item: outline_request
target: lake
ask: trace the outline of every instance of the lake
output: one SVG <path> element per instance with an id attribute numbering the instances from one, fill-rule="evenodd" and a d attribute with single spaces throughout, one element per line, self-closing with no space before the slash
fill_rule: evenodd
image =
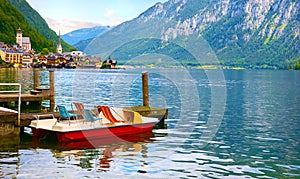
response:
<path id="1" fill-rule="evenodd" d="M 169 108 L 169 114 L 166 123 L 167 129 L 154 129 L 152 133 L 143 134 L 129 139 L 102 140 L 61 145 L 51 140 L 39 140 L 32 138 L 30 129 L 26 128 L 20 139 L 11 138 L 12 141 L 16 140 L 16 145 L 7 145 L 0 150 L 0 178 L 149 178 L 300 178 L 300 71 L 239 70 L 208 70 L 179 68 L 175 69 L 152 69 L 96 70 L 92 69 L 88 70 L 81 69 L 71 70 L 63 69 L 55 71 L 55 103 L 65 105 L 68 109 L 72 109 L 71 104 L 75 101 L 81 102 L 90 108 L 100 104 L 114 106 L 133 106 L 142 105 L 141 80 L 141 73 L 147 70 L 149 74 L 149 93 L 151 106 Z M 22 83 L 23 92 L 29 92 L 33 86 L 32 70 L 0 69 L 0 82 L 17 82 Z M 41 84 L 48 86 L 48 71 L 41 71 Z"/>

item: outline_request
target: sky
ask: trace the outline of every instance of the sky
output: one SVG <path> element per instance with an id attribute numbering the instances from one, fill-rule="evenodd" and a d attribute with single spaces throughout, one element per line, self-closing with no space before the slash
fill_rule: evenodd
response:
<path id="1" fill-rule="evenodd" d="M 154 5 L 158 2 L 165 2 L 168 0 L 26 0 L 31 6 L 34 9 L 45 19 L 51 29 L 55 31 L 58 35 L 59 31 L 61 35 L 81 28 L 87 28 L 96 26 L 100 25 L 107 26 L 114 26 L 126 21 L 130 20 L 136 17 L 140 14 L 145 11 L 150 7 Z"/>

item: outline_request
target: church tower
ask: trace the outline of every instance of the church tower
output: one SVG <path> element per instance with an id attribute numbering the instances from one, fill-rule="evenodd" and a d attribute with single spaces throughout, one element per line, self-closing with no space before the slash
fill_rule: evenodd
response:
<path id="1" fill-rule="evenodd" d="M 22 29 L 21 31 L 20 26 L 17 31 L 16 39 L 16 43 L 21 47 L 22 47 L 22 42 L 23 44 L 22 39 L 23 39 L 22 34 Z"/>
<path id="2" fill-rule="evenodd" d="M 57 54 L 60 54 L 61 56 L 62 52 L 62 47 L 60 37 L 60 32 L 59 30 L 58 41 L 56 50 Z"/>

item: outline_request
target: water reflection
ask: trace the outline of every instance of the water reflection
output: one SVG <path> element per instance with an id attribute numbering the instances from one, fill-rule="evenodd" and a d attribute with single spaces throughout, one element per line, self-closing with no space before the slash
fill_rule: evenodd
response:
<path id="1" fill-rule="evenodd" d="M 22 136 L 20 144 L 15 145 L 9 149 L 3 149 L 0 155 L 0 177 L 12 178 L 16 177 L 25 178 L 39 177 L 44 178 L 61 178 L 66 176 L 77 178 L 93 178 L 97 177 L 108 178 L 171 178 L 287 178 L 299 178 L 300 134 L 299 121 L 300 113 L 299 109 L 300 103 L 299 77 L 300 73 L 289 71 L 224 71 L 226 80 L 227 96 L 226 110 L 220 127 L 216 135 L 205 148 L 200 144 L 206 140 L 201 138 L 202 134 L 209 131 L 206 124 L 210 114 L 212 92 L 207 78 L 197 70 L 190 70 L 191 75 L 196 79 L 195 84 L 198 88 L 200 103 L 200 110 L 189 108 L 182 110 L 181 101 L 190 103 L 190 99 L 180 95 L 178 88 L 170 79 L 164 79 L 158 74 L 149 74 L 150 101 L 154 95 L 157 100 L 164 98 L 163 107 L 169 108 L 169 117 L 166 121 L 168 128 L 153 131 L 152 135 L 141 140 L 125 141 L 90 141 L 86 143 L 72 143 L 60 145 L 55 142 L 35 141 L 30 136 L 25 140 Z M 131 71 L 113 72 L 94 70 L 90 72 L 86 70 L 74 71 L 61 70 L 56 72 L 56 102 L 68 104 L 74 101 L 82 101 L 91 107 L 95 104 L 106 104 L 110 106 L 112 97 L 118 98 L 116 105 L 126 106 L 142 104 L 140 97 L 140 74 Z M 85 90 L 84 78 L 92 75 L 96 89 Z M 131 79 L 135 79 L 128 90 L 123 88 L 127 81 L 115 82 L 113 81 L 120 76 Z M 118 93 L 112 94 L 112 86 L 119 89 Z M 184 83 L 177 82 L 179 86 L 188 86 Z M 181 79 L 181 74 L 177 70 L 177 78 Z M 173 74 L 174 70 L 163 69 Z M 185 118 L 180 118 L 180 114 L 184 114 Z M 92 93 L 90 97 L 86 97 L 88 93 Z M 122 96 L 127 95 L 129 100 Z M 89 87 L 94 87 L 91 82 Z"/>
<path id="2" fill-rule="evenodd" d="M 22 93 L 29 93 L 33 88 L 33 73 L 32 69 L 28 69 L 8 68 L 0 68 L 0 83 L 18 83 L 22 84 Z M 49 72 L 47 71 L 41 71 L 41 74 L 44 75 Z M 0 90 L 4 90 L 8 88 L 9 87 L 0 87 L 1 88 Z"/>
<path id="3" fill-rule="evenodd" d="M 125 157 L 138 157 L 147 158 L 148 154 L 147 145 L 153 141 L 154 134 L 152 132 L 148 132 L 134 136 L 124 136 L 121 138 L 117 137 L 113 137 L 94 140 L 89 140 L 74 142 L 64 143 L 62 144 L 57 142 L 52 136 L 48 136 L 43 139 L 39 139 L 32 136 L 31 142 L 23 140 L 24 147 L 30 145 L 30 148 L 39 150 L 44 149 L 49 149 L 53 155 L 58 161 L 60 163 L 71 164 L 84 169 L 94 170 L 101 171 L 109 171 L 112 162 L 117 159 L 118 160 Z M 30 139 L 28 135 L 26 140 Z"/>

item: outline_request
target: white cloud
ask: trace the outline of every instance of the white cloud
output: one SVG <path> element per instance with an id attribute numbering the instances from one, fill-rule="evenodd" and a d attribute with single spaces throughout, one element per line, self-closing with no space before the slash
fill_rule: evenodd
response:
<path id="1" fill-rule="evenodd" d="M 106 8 L 105 11 L 104 15 L 105 19 L 106 22 L 107 20 L 108 24 L 108 25 L 113 26 L 117 25 L 125 21 L 125 19 L 123 18 L 117 17 L 117 16 L 114 10 Z"/>
<path id="2" fill-rule="evenodd" d="M 111 9 L 106 8 L 105 11 L 105 12 L 104 16 L 107 17 L 114 16 L 115 15 L 115 11 Z"/>
<path id="3" fill-rule="evenodd" d="M 75 30 L 83 28 L 88 28 L 98 26 L 103 24 L 92 22 L 83 21 L 69 20 L 66 19 L 60 20 L 49 18 L 45 18 L 46 21 L 51 29 L 52 29 L 58 34 L 60 30 L 61 35 L 72 31 Z"/>

